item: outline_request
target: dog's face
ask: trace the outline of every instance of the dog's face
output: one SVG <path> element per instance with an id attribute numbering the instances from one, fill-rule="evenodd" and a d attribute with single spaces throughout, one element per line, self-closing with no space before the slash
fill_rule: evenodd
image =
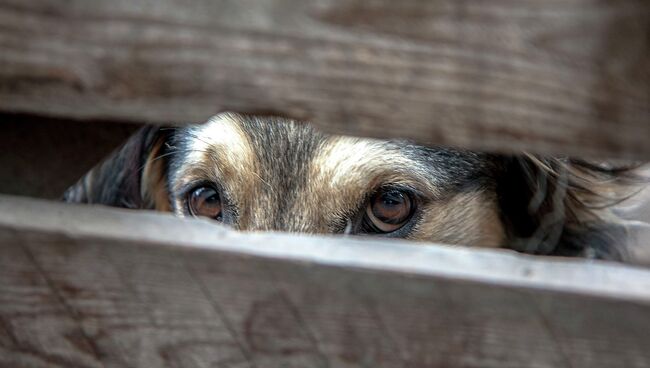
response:
<path id="1" fill-rule="evenodd" d="M 199 215 L 212 218 L 243 230 L 274 230 L 316 233 L 336 233 L 371 234 L 470 245 L 500 246 L 504 239 L 494 188 L 489 179 L 492 169 L 488 160 L 475 153 L 446 150 L 435 150 L 404 143 L 324 135 L 304 124 L 274 119 L 260 119 L 229 114 L 217 117 L 203 125 L 177 130 L 172 139 L 168 168 L 167 185 L 171 208 L 179 216 Z"/>
<path id="2" fill-rule="evenodd" d="M 597 198 L 593 178 L 601 178 L 611 184 L 615 174 L 591 166 L 571 165 L 555 160 L 541 160 L 530 157 L 493 155 L 460 150 L 424 147 L 401 141 L 388 141 L 325 135 L 305 124 L 278 118 L 260 118 L 235 114 L 222 114 L 202 125 L 171 129 L 145 128 L 112 157 L 89 173 L 66 193 L 67 201 L 98 203 L 134 208 L 153 208 L 183 216 L 207 217 L 241 230 L 251 230 L 361 234 L 487 247 L 508 246 L 533 253 L 581 255 L 587 247 L 579 244 L 588 228 L 602 227 L 599 221 L 587 221 L 585 200 Z M 591 239 L 590 247 L 601 247 L 604 241 Z M 520 239 L 535 238 L 534 247 Z M 602 250 L 603 258 L 610 250 Z"/>

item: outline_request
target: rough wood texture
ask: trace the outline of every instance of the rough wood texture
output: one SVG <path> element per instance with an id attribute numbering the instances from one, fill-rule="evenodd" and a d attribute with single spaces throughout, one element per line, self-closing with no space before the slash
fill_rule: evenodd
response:
<path id="1" fill-rule="evenodd" d="M 650 158 L 650 97 L 650 3 L 646 0 L 498 0 L 372 0 L 166 1 L 130 0 L 98 1 L 70 0 L 0 0 L 0 110 L 94 119 L 110 119 L 164 123 L 200 122 L 218 111 L 271 112 L 309 120 L 330 131 L 367 136 L 413 138 L 420 142 L 502 150 L 522 150 L 558 154 Z"/>
<path id="2" fill-rule="evenodd" d="M 183 220 L 160 214 L 68 205 L 5 196 L 0 198 L 0 367 L 484 367 L 647 367 L 650 363 L 650 270 L 606 263 L 528 257 L 505 252 L 434 246 L 416 246 L 412 243 L 267 234 L 241 234 L 204 221 Z"/>

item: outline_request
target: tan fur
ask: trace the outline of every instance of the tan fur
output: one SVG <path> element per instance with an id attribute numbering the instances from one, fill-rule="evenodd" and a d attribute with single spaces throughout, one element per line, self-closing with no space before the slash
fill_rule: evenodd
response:
<path id="1" fill-rule="evenodd" d="M 260 188 L 263 184 L 258 173 L 259 165 L 255 158 L 253 148 L 237 122 L 237 115 L 231 114 L 222 114 L 212 118 L 206 123 L 192 130 L 193 138 L 191 150 L 188 156 L 188 164 L 182 168 L 174 189 L 177 190 L 188 183 L 204 180 L 219 183 L 230 196 L 230 200 L 238 205 L 242 210 L 239 214 L 239 229 L 245 229 L 249 228 L 246 224 L 251 223 L 256 213 L 247 210 L 253 207 L 252 202 L 259 200 Z M 177 211 L 177 214 L 182 216 L 183 212 Z"/>
<path id="2" fill-rule="evenodd" d="M 300 194 L 300 199 L 297 204 L 296 212 L 304 212 L 303 217 L 313 219 L 314 225 L 322 232 L 327 232 L 325 216 L 346 216 L 357 210 L 356 206 L 370 193 L 376 190 L 383 184 L 404 184 L 436 194 L 436 188 L 428 185 L 424 180 L 420 181 L 416 171 L 417 164 L 402 155 L 397 151 L 387 151 L 380 141 L 347 137 L 330 137 L 323 145 L 310 164 L 309 180 L 306 190 Z"/>
<path id="3" fill-rule="evenodd" d="M 451 244 L 461 244 L 473 246 L 496 247 L 503 246 L 505 241 L 505 232 L 499 217 L 496 203 L 477 193 L 461 193 L 448 200 L 432 203 L 423 208 L 422 221 L 409 237 L 408 239 L 432 241 Z"/>
<path id="4" fill-rule="evenodd" d="M 402 185 L 418 191 L 428 198 L 435 199 L 443 195 L 418 162 L 408 158 L 396 149 L 390 149 L 384 141 L 348 137 L 330 136 L 321 142 L 313 158 L 307 164 L 307 179 L 305 184 L 295 195 L 293 203 L 286 214 L 286 227 L 282 230 L 318 233 L 334 232 L 332 219 L 349 218 L 359 212 L 370 194 L 384 185 Z M 272 185 L 263 178 L 278 174 L 265 171 L 254 152 L 265 147 L 253 147 L 238 122 L 238 115 L 226 114 L 214 118 L 204 125 L 192 130 L 193 140 L 187 161 L 178 174 L 173 190 L 177 190 L 189 183 L 204 181 L 219 183 L 231 201 L 239 210 L 236 227 L 243 230 L 274 230 L 268 218 L 273 217 Z M 452 198 L 432 201 L 422 209 L 422 220 L 409 237 L 413 239 L 487 246 L 498 246 L 503 243 L 504 233 L 493 202 L 476 193 L 462 193 Z M 183 208 L 180 201 L 175 208 Z"/>
<path id="5" fill-rule="evenodd" d="M 317 204 L 312 208 L 308 207 L 303 209 L 312 217 L 319 213 L 329 214 L 355 210 L 352 206 L 362 201 L 367 194 L 386 184 L 400 184 L 414 188 L 433 198 L 441 196 L 439 189 L 425 177 L 417 163 L 404 156 L 397 150 L 387 150 L 381 141 L 344 137 L 331 137 L 311 164 L 310 186 L 304 194 L 304 203 Z M 492 247 L 502 246 L 505 237 L 503 227 L 499 219 L 495 202 L 491 201 L 476 193 L 460 194 L 444 201 L 434 201 L 423 209 L 423 220 L 409 238 L 415 240 L 425 240 L 456 244 L 478 245 Z"/>
<path id="6" fill-rule="evenodd" d="M 180 216 L 192 214 L 186 201 L 194 190 L 208 185 L 221 197 L 222 211 L 215 219 L 242 230 L 268 230 L 319 233 L 371 234 L 445 243 L 492 247 L 503 246 L 530 253 L 624 259 L 626 250 L 617 245 L 626 230 L 610 215 L 609 207 L 633 194 L 634 186 L 647 185 L 648 180 L 635 174 L 634 167 L 616 166 L 579 160 L 528 155 L 497 155 L 442 147 L 428 148 L 401 141 L 387 141 L 325 135 L 304 124 L 280 118 L 247 116 L 227 113 L 218 115 L 205 124 L 174 129 L 143 127 L 119 149 L 66 191 L 63 199 L 69 202 L 96 203 L 120 207 L 173 211 Z M 376 219 L 366 217 L 368 204 L 380 190 L 401 190 L 404 198 L 411 198 L 415 206 L 412 218 L 400 225 L 404 226 L 390 233 L 382 233 Z"/>
<path id="7" fill-rule="evenodd" d="M 169 193 L 166 187 L 164 167 L 163 161 L 159 159 L 160 153 L 164 142 L 162 139 L 158 139 L 148 156 L 143 171 L 141 185 L 141 194 L 144 200 L 148 205 L 158 211 L 170 212 L 171 208 L 169 200 Z"/>

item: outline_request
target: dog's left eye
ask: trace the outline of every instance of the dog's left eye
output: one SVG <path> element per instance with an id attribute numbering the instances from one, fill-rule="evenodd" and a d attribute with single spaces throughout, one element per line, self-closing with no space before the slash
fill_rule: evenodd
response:
<path id="1" fill-rule="evenodd" d="M 200 187 L 190 191 L 188 198 L 188 205 L 190 212 L 193 216 L 200 216 L 212 218 L 221 221 L 222 219 L 222 203 L 219 194 L 216 189 L 209 187 Z"/>
<path id="2" fill-rule="evenodd" d="M 414 202 L 409 194 L 399 190 L 382 190 L 375 194 L 368 203 L 366 210 L 366 220 L 371 229 L 381 233 L 387 233 L 395 231 L 404 226 L 410 219 L 414 212 Z"/>

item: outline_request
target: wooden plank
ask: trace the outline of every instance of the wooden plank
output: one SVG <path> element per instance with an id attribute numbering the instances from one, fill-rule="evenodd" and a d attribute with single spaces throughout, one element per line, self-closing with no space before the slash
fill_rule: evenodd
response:
<path id="1" fill-rule="evenodd" d="M 150 2 L 146 0 L 52 1 L 1 0 L 0 9 L 0 109 L 86 119 L 112 119 L 163 124 L 201 122 L 219 111 L 270 112 L 308 120 L 331 132 L 376 137 L 407 137 L 426 144 L 443 144 L 495 150 L 525 150 L 542 153 L 620 157 L 649 158 L 650 114 L 650 2 L 645 0 L 497 1 L 465 0 L 323 0 L 215 1 L 199 0 Z"/>
<path id="2" fill-rule="evenodd" d="M 612 263 L 522 256 L 508 251 L 480 250 L 384 240 L 260 233 L 242 234 L 207 221 L 179 219 L 163 214 L 87 206 L 76 206 L 2 195 L 0 209 L 0 365 L 16 367 L 100 367 L 105 366 L 250 367 L 647 367 L 650 363 L 650 270 Z"/>

